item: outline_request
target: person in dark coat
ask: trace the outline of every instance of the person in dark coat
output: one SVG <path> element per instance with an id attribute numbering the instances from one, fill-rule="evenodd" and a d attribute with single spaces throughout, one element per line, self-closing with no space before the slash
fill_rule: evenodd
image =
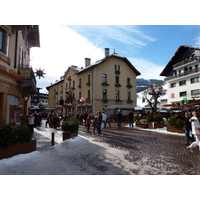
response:
<path id="1" fill-rule="evenodd" d="M 84 118 L 85 126 L 86 128 L 87 124 L 88 112 L 86 110 L 83 117 Z"/>
<path id="2" fill-rule="evenodd" d="M 120 128 L 121 127 L 122 115 L 120 111 L 118 111 L 117 118 L 118 128 Z"/>
<path id="3" fill-rule="evenodd" d="M 98 134 L 100 137 L 101 133 L 102 119 L 103 117 L 102 118 L 102 113 L 100 111 L 98 114 L 99 125 L 98 126 Z"/>
<path id="4" fill-rule="evenodd" d="M 131 111 L 129 111 L 128 119 L 129 121 L 129 125 L 132 129 L 134 127 L 133 122 L 134 124 L 133 120 L 134 116 L 133 117 L 133 112 Z"/>
<path id="5" fill-rule="evenodd" d="M 179 118 L 183 120 L 184 122 L 184 126 L 183 126 L 185 134 L 186 139 L 186 143 L 184 144 L 188 145 L 193 142 L 194 142 L 194 134 L 193 136 L 192 131 L 191 122 L 188 120 L 192 117 L 189 115 L 190 114 L 186 112 L 184 117 L 179 116 Z M 190 136 L 190 131 L 191 133 L 192 136 Z"/>
<path id="6" fill-rule="evenodd" d="M 96 129 L 98 133 L 98 131 L 99 121 L 96 115 L 95 117 L 92 124 L 93 126 L 93 134 L 95 134 L 95 131 Z"/>

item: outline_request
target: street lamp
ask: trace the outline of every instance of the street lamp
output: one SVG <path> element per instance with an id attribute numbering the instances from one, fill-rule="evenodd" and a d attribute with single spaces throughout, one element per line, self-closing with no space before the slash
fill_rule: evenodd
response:
<path id="1" fill-rule="evenodd" d="M 153 84 L 153 86 L 150 86 L 144 94 L 145 96 L 145 98 L 149 104 L 152 109 L 152 112 L 156 112 L 157 111 L 157 107 L 158 99 L 161 95 L 163 92 L 163 87 L 156 84 Z M 150 95 L 150 98 L 147 97 L 147 94 Z"/>
<path id="2" fill-rule="evenodd" d="M 83 104 L 84 102 L 85 104 L 86 99 L 83 97 L 82 96 L 79 100 L 79 101 L 81 104 L 81 114 L 83 114 L 83 106 L 82 108 Z"/>

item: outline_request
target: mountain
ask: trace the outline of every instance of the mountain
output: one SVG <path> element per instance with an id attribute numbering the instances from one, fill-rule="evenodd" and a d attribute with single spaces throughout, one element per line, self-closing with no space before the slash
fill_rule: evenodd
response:
<path id="1" fill-rule="evenodd" d="M 147 79 L 139 78 L 141 79 L 136 79 L 136 89 L 137 89 L 136 93 L 138 93 L 146 89 L 151 85 L 156 84 L 164 86 L 162 85 L 164 85 L 164 81 L 163 80 L 153 79 Z"/>

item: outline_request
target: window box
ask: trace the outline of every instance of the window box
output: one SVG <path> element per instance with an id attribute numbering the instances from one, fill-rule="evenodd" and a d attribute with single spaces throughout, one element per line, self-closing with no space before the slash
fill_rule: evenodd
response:
<path id="1" fill-rule="evenodd" d="M 109 85 L 107 82 L 104 82 L 100 85 L 106 86 L 110 86 Z"/>
<path id="2" fill-rule="evenodd" d="M 129 88 L 129 89 L 133 87 L 133 86 L 129 84 L 128 83 L 127 88 Z"/>
<path id="3" fill-rule="evenodd" d="M 120 71 L 119 70 L 115 70 L 115 74 L 118 75 L 120 74 Z"/>
<path id="4" fill-rule="evenodd" d="M 119 84 L 115 84 L 115 87 L 119 87 L 118 88 L 122 86 Z"/>
<path id="5" fill-rule="evenodd" d="M 104 103 L 108 102 L 108 99 L 102 99 L 103 104 Z"/>
<path id="6" fill-rule="evenodd" d="M 88 86 L 92 85 L 88 82 L 88 83 L 85 84 Z"/>

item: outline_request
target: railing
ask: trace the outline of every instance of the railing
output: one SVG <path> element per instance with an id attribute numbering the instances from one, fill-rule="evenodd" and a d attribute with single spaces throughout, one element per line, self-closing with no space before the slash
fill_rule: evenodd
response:
<path id="1" fill-rule="evenodd" d="M 189 58 L 185 60 L 179 62 L 173 65 L 173 69 L 174 69 L 182 65 L 187 64 L 194 61 L 199 61 L 200 60 L 200 56 L 195 56 L 190 58 Z"/>
<path id="2" fill-rule="evenodd" d="M 171 76 L 164 79 L 164 81 L 172 80 L 173 79 L 188 75 L 199 72 L 200 70 L 200 68 L 195 68 L 197 69 L 191 69 L 193 70 L 186 71 L 182 73 Z"/>

